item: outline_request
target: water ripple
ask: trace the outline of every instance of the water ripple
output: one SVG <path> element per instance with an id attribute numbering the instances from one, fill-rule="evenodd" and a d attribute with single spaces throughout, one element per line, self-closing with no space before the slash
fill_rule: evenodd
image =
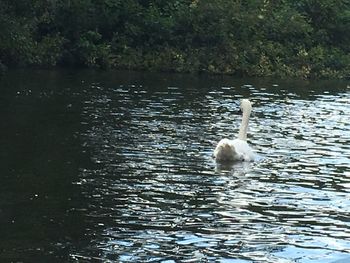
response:
<path id="1" fill-rule="evenodd" d="M 250 85 L 205 89 L 195 89 L 171 86 L 156 90 L 142 86 L 123 85 L 113 89 L 92 88 L 84 104 L 85 146 L 92 153 L 93 169 L 81 169 L 81 182 L 90 203 L 86 214 L 97 227 L 90 249 L 72 254 L 74 260 L 93 254 L 106 261 L 131 262 L 196 262 L 200 261 L 239 262 L 327 262 L 340 258 L 350 252 L 350 223 L 349 219 L 350 195 L 350 125 L 348 120 L 350 96 L 349 92 L 334 94 L 310 91 L 311 99 L 306 99 L 296 93 L 275 84 L 269 88 Z M 254 111 L 250 124 L 249 141 L 261 157 L 260 162 L 239 164 L 227 167 L 217 167 L 211 156 L 215 143 L 222 137 L 237 133 L 241 116 L 236 115 L 239 97 L 252 96 Z"/>

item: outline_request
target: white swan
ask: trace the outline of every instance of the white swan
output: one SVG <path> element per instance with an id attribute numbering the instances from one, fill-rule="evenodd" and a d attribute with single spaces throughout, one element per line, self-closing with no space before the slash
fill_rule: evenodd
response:
<path id="1" fill-rule="evenodd" d="M 219 142 L 214 151 L 214 156 L 217 162 L 224 162 L 245 161 L 254 161 L 256 157 L 255 153 L 253 151 L 247 142 L 247 134 L 249 118 L 251 113 L 252 107 L 251 102 L 247 99 L 243 99 L 241 102 L 241 109 L 243 114 L 240 128 L 238 138 L 233 140 L 227 139 L 223 139 Z"/>

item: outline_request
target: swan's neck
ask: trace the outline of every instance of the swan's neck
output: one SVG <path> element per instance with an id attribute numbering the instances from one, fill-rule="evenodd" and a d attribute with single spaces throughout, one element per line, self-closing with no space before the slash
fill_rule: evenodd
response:
<path id="1" fill-rule="evenodd" d="M 251 111 L 250 108 L 249 110 L 243 111 L 242 121 L 241 124 L 238 136 L 238 140 L 239 139 L 246 141 L 247 139 L 248 124 Z"/>

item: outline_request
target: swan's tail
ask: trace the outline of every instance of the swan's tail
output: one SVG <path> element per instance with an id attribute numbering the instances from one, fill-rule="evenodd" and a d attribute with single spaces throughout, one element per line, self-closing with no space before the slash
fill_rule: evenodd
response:
<path id="1" fill-rule="evenodd" d="M 237 160 L 237 157 L 238 155 L 234 146 L 234 145 L 227 140 L 225 139 L 224 139 L 220 141 L 214 151 L 214 158 L 219 162 L 229 162 Z"/>

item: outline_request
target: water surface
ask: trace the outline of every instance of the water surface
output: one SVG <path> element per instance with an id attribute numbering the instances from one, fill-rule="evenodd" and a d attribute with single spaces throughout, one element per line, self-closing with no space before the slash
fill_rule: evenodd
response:
<path id="1" fill-rule="evenodd" d="M 1 132 L 1 179 L 0 220 L 1 226 L 0 259 L 8 261 L 26 261 L 41 260 L 83 262 L 329 262 L 345 258 L 350 252 L 350 91 L 345 82 L 333 81 L 312 82 L 259 79 L 242 79 L 218 76 L 117 72 L 75 71 L 13 71 L 0 80 L 2 95 L 0 100 L 3 125 Z M 218 140 L 224 137 L 234 138 L 238 132 L 240 117 L 237 113 L 240 98 L 250 98 L 254 104 L 249 128 L 248 141 L 260 156 L 256 163 L 239 163 L 229 166 L 217 166 L 212 158 L 212 152 Z"/>

